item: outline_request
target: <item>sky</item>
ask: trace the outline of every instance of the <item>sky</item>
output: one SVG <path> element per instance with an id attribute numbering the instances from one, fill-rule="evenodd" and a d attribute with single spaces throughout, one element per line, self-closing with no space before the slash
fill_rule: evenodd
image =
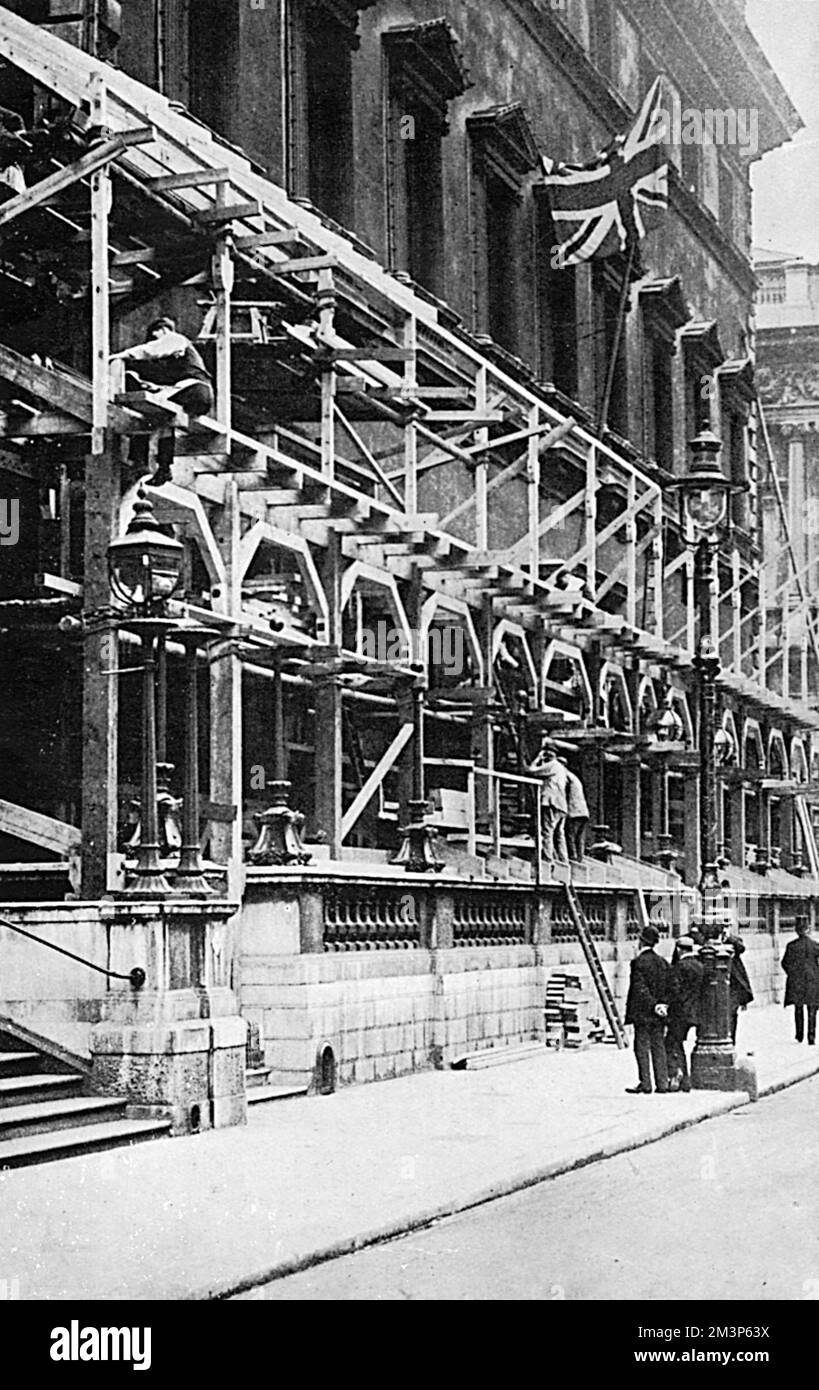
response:
<path id="1" fill-rule="evenodd" d="M 747 0 L 746 20 L 807 126 L 790 145 L 766 155 L 754 167 L 754 246 L 801 256 L 819 264 L 819 0 Z"/>

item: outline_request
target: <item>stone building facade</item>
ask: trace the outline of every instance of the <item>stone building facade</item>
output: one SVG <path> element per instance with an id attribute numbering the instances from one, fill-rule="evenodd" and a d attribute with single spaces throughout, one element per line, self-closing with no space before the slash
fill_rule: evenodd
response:
<path id="1" fill-rule="evenodd" d="M 167 1056 L 175 1055 L 174 1023 L 224 1015 L 224 1045 L 201 1035 L 193 1046 L 231 1051 L 219 1074 L 234 1076 L 234 1021 L 249 1021 L 266 1066 L 283 1081 L 307 1083 L 329 1050 L 344 1081 L 443 1064 L 467 1049 L 540 1036 L 545 978 L 563 963 L 585 969 L 565 908 L 562 870 L 540 862 L 536 788 L 525 773 L 547 729 L 585 783 L 600 855 L 574 873 L 615 990 L 646 914 L 677 932 L 688 918 L 699 867 L 694 562 L 665 485 L 686 469 L 689 439 L 707 424 L 723 439 L 725 469 L 742 485 L 719 562 L 722 869 L 769 991 L 779 930 L 816 892 L 819 862 L 807 811 L 819 721 L 807 688 L 770 679 L 759 582 L 762 529 L 750 228 L 752 163 L 796 133 L 800 120 L 746 26 L 739 1 L 552 0 L 284 0 L 130 0 L 66 23 L 58 6 L 17 1 L 0 7 L 1 103 L 35 134 L 24 162 L 28 186 L 114 142 L 95 173 L 66 178 L 49 206 L 9 206 L 0 321 L 3 497 L 19 501 L 22 545 L 0 553 L 2 747 L 0 837 L 6 920 L 82 935 L 146 968 Z M 176 431 L 172 483 L 146 486 L 158 520 L 187 546 L 184 589 L 169 605 L 171 619 L 211 627 L 199 651 L 200 825 L 214 899 L 134 900 L 133 844 L 143 744 L 132 635 L 112 604 L 104 553 L 131 513 L 139 437 Z M 560 272 L 542 159 L 583 161 L 629 127 L 652 80 L 667 74 L 671 206 L 641 247 L 639 274 L 620 255 Z M 217 386 L 213 417 L 201 422 L 110 383 L 107 356 L 138 341 L 157 314 L 171 314 L 202 353 Z M 116 982 L 86 1002 L 71 977 L 50 1028 L 93 1054 L 106 1085 L 139 1072 L 127 1053 L 146 1011 Z M 176 796 L 187 715 L 182 640 L 169 631 L 159 679 L 160 757 Z M 425 874 L 399 849 L 420 792 L 440 841 Z M 26 1012 L 46 1038 L 50 1020 L 22 971 L 0 1013 Z M 284 824 L 300 832 L 304 850 L 280 852 Z"/>

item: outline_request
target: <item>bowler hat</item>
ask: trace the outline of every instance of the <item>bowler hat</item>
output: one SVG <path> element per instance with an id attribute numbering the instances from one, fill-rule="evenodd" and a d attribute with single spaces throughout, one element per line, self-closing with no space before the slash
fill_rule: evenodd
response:
<path id="1" fill-rule="evenodd" d="M 639 940 L 641 944 L 654 947 L 659 941 L 660 935 L 656 928 L 650 925 L 646 925 L 641 931 L 639 936 Z"/>

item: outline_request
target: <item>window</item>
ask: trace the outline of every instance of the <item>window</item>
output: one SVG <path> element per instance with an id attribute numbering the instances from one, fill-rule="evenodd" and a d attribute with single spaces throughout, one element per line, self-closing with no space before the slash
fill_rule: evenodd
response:
<path id="1" fill-rule="evenodd" d="M 595 326 L 595 357 L 596 411 L 598 415 L 602 409 L 608 382 L 611 376 L 611 388 L 605 424 L 624 437 L 628 435 L 627 372 L 625 325 L 619 326 L 622 307 L 623 279 L 626 273 L 625 257 L 620 255 L 592 263 Z"/>
<path id="2" fill-rule="evenodd" d="M 725 235 L 733 241 L 737 240 L 735 179 L 731 170 L 723 160 L 719 162 L 719 219 L 721 229 Z"/>
<path id="3" fill-rule="evenodd" d="M 720 390 L 721 432 L 723 443 L 723 468 L 733 482 L 747 489 L 749 482 L 748 444 L 747 431 L 751 408 L 754 398 L 754 377 L 752 364 L 748 358 L 730 361 L 719 371 L 718 378 Z M 734 524 L 747 532 L 753 525 L 753 499 L 747 490 L 735 495 L 732 501 L 732 515 Z"/>
<path id="4" fill-rule="evenodd" d="M 353 213 L 351 194 L 353 159 L 352 136 L 352 92 L 351 51 L 347 37 L 342 27 L 325 22 L 322 26 L 312 26 L 307 39 L 306 67 L 308 192 L 311 201 L 337 221 L 349 226 Z"/>
<path id="5" fill-rule="evenodd" d="M 702 152 L 702 181 L 701 198 L 706 207 L 715 217 L 719 217 L 720 212 L 719 191 L 719 158 L 717 146 L 710 139 L 704 138 L 701 148 Z"/>
<path id="6" fill-rule="evenodd" d="M 576 399 L 578 391 L 578 347 L 576 267 L 557 269 L 553 263 L 554 249 L 558 243 L 547 192 L 541 187 L 536 187 L 539 344 L 539 372 L 543 381 L 550 382 L 567 397 Z"/>
<path id="7" fill-rule="evenodd" d="M 519 350 L 521 308 L 524 291 L 520 263 L 526 225 L 527 208 L 524 195 L 530 173 L 539 167 L 539 153 L 520 104 L 488 110 L 470 117 L 467 124 L 472 143 L 473 221 L 475 244 L 475 318 L 477 331 L 489 334 L 503 347 L 512 352 Z"/>
<path id="8" fill-rule="evenodd" d="M 718 421 L 712 420 L 712 405 L 717 393 L 715 373 L 726 357 L 719 339 L 717 324 L 712 321 L 692 323 L 683 328 L 680 334 L 684 355 L 686 406 L 686 439 L 690 440 L 703 429 L 709 428 Z"/>
<path id="9" fill-rule="evenodd" d="M 591 0 L 592 9 L 591 20 L 591 39 L 592 57 L 597 67 L 608 77 L 612 76 L 613 66 L 613 52 L 614 44 L 612 7 L 611 0 Z"/>
<path id="10" fill-rule="evenodd" d="M 645 353 L 645 372 L 644 376 L 646 403 L 644 414 L 646 430 L 644 442 L 646 450 L 663 467 L 671 472 L 674 460 L 674 389 L 673 362 L 676 351 L 677 330 L 688 320 L 688 311 L 683 297 L 679 277 L 668 280 L 658 280 L 644 285 L 640 293 L 643 320 Z"/>
<path id="11" fill-rule="evenodd" d="M 195 7 L 191 4 L 188 13 L 189 106 L 194 115 L 221 134 L 229 136 L 233 104 L 233 78 L 238 66 L 238 13 L 230 0 L 197 0 Z"/>
<path id="12" fill-rule="evenodd" d="M 388 164 L 389 261 L 393 268 L 404 270 L 433 293 L 440 296 L 444 293 L 443 139 L 448 131 L 448 103 L 466 90 L 468 82 L 460 60 L 457 38 L 444 19 L 388 32 L 383 36 L 388 66 L 388 99 L 389 121 Z"/>
<path id="13" fill-rule="evenodd" d="M 637 109 L 641 101 L 640 43 L 637 31 L 622 11 L 618 9 L 615 16 L 615 76 L 618 90 L 632 108 Z"/>
<path id="14" fill-rule="evenodd" d="M 287 63 L 288 146 L 287 153 L 289 191 L 295 195 L 308 197 L 319 209 L 338 222 L 350 228 L 354 219 L 354 182 L 352 56 L 358 42 L 356 34 L 357 8 L 353 5 L 340 7 L 325 0 L 309 0 L 303 5 L 289 7 Z"/>
<path id="15" fill-rule="evenodd" d="M 680 113 L 680 165 L 682 181 L 688 191 L 698 198 L 701 194 L 702 172 L 700 154 L 701 146 L 698 138 L 692 138 L 697 132 L 686 117 L 686 113 L 694 109 L 692 102 L 683 93 L 680 97 L 681 108 Z"/>

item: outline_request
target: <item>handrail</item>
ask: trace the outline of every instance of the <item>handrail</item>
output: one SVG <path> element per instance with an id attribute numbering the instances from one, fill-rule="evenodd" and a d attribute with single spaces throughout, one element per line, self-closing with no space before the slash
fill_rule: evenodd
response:
<path id="1" fill-rule="evenodd" d="M 0 925 L 5 927 L 31 940 L 84 965 L 91 969 L 108 977 L 129 981 L 134 989 L 140 989 L 145 983 L 147 978 L 144 970 L 140 967 L 134 967 L 127 975 L 105 968 L 85 959 L 66 949 L 51 942 L 39 937 L 6 919 L 0 918 Z"/>

